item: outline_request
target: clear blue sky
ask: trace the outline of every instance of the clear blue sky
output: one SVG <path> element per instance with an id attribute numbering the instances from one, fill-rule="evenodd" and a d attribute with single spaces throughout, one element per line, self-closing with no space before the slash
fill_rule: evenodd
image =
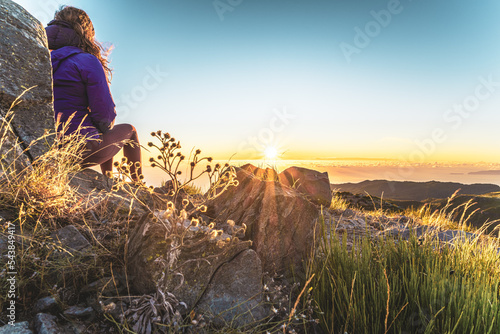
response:
<path id="1" fill-rule="evenodd" d="M 496 0 L 473 1 L 451 0 L 354 1 L 350 0 L 224 0 L 218 1 L 180 0 L 131 1 L 127 0 L 48 0 L 42 1 L 16 0 L 46 25 L 58 4 L 69 4 L 83 9 L 92 17 L 99 41 L 112 43 L 115 48 L 111 57 L 114 70 L 112 93 L 117 103 L 118 121 L 134 124 L 147 142 L 149 132 L 160 129 L 170 132 L 188 148 L 195 145 L 221 159 L 238 152 L 237 158 L 260 157 L 266 146 L 275 146 L 283 158 L 371 157 L 423 161 L 500 161 L 500 83 L 500 35 L 500 2 Z M 158 77 L 156 82 L 150 72 L 169 73 Z"/>

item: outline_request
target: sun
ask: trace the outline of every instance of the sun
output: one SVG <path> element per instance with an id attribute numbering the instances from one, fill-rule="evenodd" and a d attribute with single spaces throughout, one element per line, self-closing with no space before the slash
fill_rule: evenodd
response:
<path id="1" fill-rule="evenodd" d="M 277 149 L 273 146 L 269 146 L 265 148 L 264 153 L 266 159 L 273 160 L 277 158 L 278 154 L 278 153 Z"/>

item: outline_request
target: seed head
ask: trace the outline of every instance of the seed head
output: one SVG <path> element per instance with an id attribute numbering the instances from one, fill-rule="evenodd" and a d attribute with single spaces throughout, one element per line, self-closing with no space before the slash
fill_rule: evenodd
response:
<path id="1" fill-rule="evenodd" d="M 168 133 L 164 133 L 164 135 L 163 135 L 165 139 L 169 139 L 170 138 L 170 134 Z"/>
<path id="2" fill-rule="evenodd" d="M 213 158 L 212 157 L 208 157 L 207 160 L 208 162 L 212 162 Z"/>
<path id="3" fill-rule="evenodd" d="M 135 164 L 134 164 L 136 168 L 140 168 L 141 167 L 141 163 L 139 162 L 135 162 Z"/>
<path id="4" fill-rule="evenodd" d="M 197 153 L 197 155 L 201 153 L 201 150 L 199 149 L 197 149 L 195 153 L 196 155 Z"/>
<path id="5" fill-rule="evenodd" d="M 157 157 L 158 160 L 161 160 L 162 158 L 161 154 L 160 156 L 159 154 Z"/>
<path id="6" fill-rule="evenodd" d="M 157 134 L 155 132 L 151 132 L 151 136 L 155 137 L 154 136 Z"/>
<path id="7" fill-rule="evenodd" d="M 177 171 L 177 175 L 181 175 L 183 173 L 181 171 Z"/>
<path id="8" fill-rule="evenodd" d="M 149 161 L 152 162 L 154 162 L 156 160 L 152 157 L 150 157 Z"/>
<path id="9" fill-rule="evenodd" d="M 162 134 L 161 130 L 159 130 L 155 133 L 159 136 L 163 135 Z"/>
<path id="10" fill-rule="evenodd" d="M 148 142 L 148 146 L 151 147 L 154 145 L 152 142 Z"/>
<path id="11" fill-rule="evenodd" d="M 118 167 L 119 165 L 119 164 L 116 160 L 113 164 L 114 167 Z"/>
<path id="12" fill-rule="evenodd" d="M 191 162 L 190 165 L 191 167 L 195 167 L 195 162 Z"/>

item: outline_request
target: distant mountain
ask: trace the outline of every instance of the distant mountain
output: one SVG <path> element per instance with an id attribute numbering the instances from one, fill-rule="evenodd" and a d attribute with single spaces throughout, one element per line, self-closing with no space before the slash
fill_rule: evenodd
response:
<path id="1" fill-rule="evenodd" d="M 331 184 L 332 190 L 346 191 L 355 194 L 368 194 L 386 199 L 409 201 L 422 201 L 433 198 L 434 199 L 448 198 L 460 188 L 459 194 L 480 195 L 489 193 L 500 192 L 500 186 L 492 184 L 477 184 L 467 185 L 459 183 L 434 181 L 426 182 L 394 181 L 380 180 L 370 180 L 357 183 Z"/>
<path id="2" fill-rule="evenodd" d="M 500 175 L 500 170 L 487 170 L 483 171 L 470 172 L 467 174 L 474 175 Z"/>

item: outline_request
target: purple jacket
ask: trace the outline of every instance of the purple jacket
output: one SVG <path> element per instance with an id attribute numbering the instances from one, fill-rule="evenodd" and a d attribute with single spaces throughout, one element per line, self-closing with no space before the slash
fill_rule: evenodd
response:
<path id="1" fill-rule="evenodd" d="M 76 33 L 69 24 L 63 21 L 52 21 L 46 28 L 49 46 L 51 50 L 51 57 L 53 72 L 53 87 L 55 119 L 60 115 L 60 121 L 65 122 L 73 115 L 67 133 L 75 132 L 81 123 L 82 127 L 80 133 L 96 139 L 99 133 L 104 133 L 108 131 L 116 116 L 114 104 L 104 70 L 99 60 L 95 56 L 85 52 L 78 47 L 80 39 Z"/>

